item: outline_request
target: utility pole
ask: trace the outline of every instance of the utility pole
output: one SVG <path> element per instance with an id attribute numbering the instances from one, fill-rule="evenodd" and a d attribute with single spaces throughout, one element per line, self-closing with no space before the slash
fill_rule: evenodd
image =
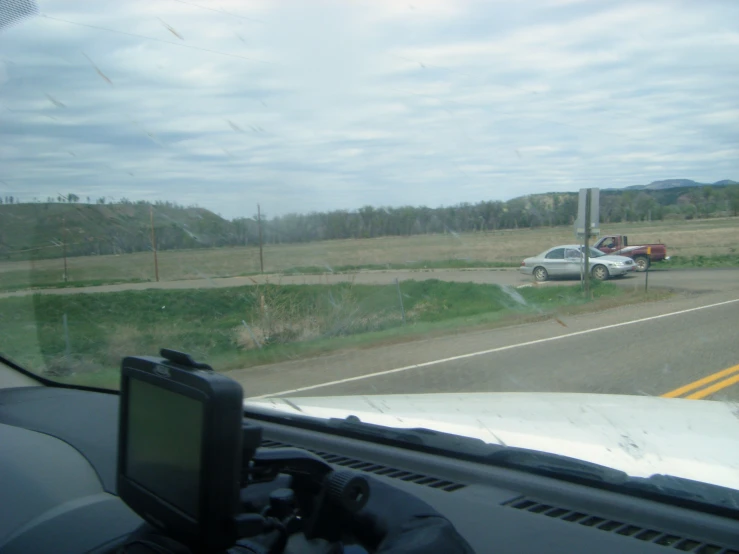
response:
<path id="1" fill-rule="evenodd" d="M 260 206 L 258 203 L 258 217 L 257 224 L 258 222 L 259 245 L 260 267 L 260 272 L 264 274 L 263 255 L 263 238 L 262 234 L 261 213 Z"/>
<path id="2" fill-rule="evenodd" d="M 586 189 L 585 210 L 584 233 L 584 249 L 583 253 L 584 259 L 584 272 L 583 277 L 585 298 L 590 299 L 590 279 L 589 254 L 589 237 L 591 230 L 591 188 Z"/>
<path id="3" fill-rule="evenodd" d="M 151 234 L 151 242 L 153 251 L 154 261 L 155 274 L 155 278 L 158 283 L 159 280 L 158 265 L 157 250 L 156 245 L 154 224 L 153 215 L 153 206 L 150 206 L 150 212 Z"/>
<path id="4" fill-rule="evenodd" d="M 66 282 L 68 281 L 67 260 L 67 251 L 66 247 L 67 237 L 67 232 L 65 220 L 63 216 L 62 221 L 63 240 L 62 241 L 64 266 L 63 275 L 63 281 Z"/>

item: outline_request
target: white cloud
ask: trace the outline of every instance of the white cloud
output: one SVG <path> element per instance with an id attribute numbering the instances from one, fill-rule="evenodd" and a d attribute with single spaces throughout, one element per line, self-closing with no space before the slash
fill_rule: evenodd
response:
<path id="1" fill-rule="evenodd" d="M 739 177 L 736 125 L 739 114 L 739 9 L 728 3 L 614 2 L 541 2 L 538 9 L 525 4 L 442 0 L 338 2 L 161 0 L 87 5 L 69 0 L 41 1 L 42 17 L 0 33 L 0 77 L 0 178 L 12 191 L 27 190 L 29 198 L 70 190 L 84 196 L 135 196 L 196 202 L 230 217 L 252 212 L 251 204 L 260 202 L 270 214 L 374 205 L 441 204 L 508 198 L 525 193 L 579 188 L 583 184 L 622 186 L 677 176 L 708 181 Z"/>

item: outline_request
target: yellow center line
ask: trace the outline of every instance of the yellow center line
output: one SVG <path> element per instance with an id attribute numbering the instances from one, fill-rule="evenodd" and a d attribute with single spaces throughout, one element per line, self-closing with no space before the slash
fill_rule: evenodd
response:
<path id="1" fill-rule="evenodd" d="M 701 399 L 714 393 L 720 390 L 730 386 L 734 384 L 739 383 L 739 374 L 733 376 L 698 391 L 684 398 L 691 399 Z"/>
<path id="2" fill-rule="evenodd" d="M 682 396 L 682 395 L 693 391 L 703 386 L 728 376 L 739 371 L 739 365 L 734 366 L 718 372 L 661 395 L 663 397 L 672 398 Z M 716 384 L 708 388 L 713 388 L 739 376 L 736 376 Z M 687 398 L 695 398 L 693 399 L 703 398 L 703 396 L 694 396 L 703 392 L 701 391 L 690 396 Z M 728 386 L 738 381 L 731 381 L 733 382 L 719 387 L 715 390 L 719 390 L 725 386 Z"/>

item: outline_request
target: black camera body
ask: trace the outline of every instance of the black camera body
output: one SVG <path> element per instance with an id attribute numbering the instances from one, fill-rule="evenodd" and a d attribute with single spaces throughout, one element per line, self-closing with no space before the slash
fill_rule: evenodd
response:
<path id="1" fill-rule="evenodd" d="M 122 500 L 149 523 L 172 538 L 203 552 L 225 550 L 239 538 L 234 518 L 238 515 L 242 459 L 243 389 L 237 382 L 212 370 L 209 366 L 195 362 L 187 355 L 172 351 L 162 350 L 163 357 L 125 357 L 122 362 L 119 425 L 117 491 Z"/>

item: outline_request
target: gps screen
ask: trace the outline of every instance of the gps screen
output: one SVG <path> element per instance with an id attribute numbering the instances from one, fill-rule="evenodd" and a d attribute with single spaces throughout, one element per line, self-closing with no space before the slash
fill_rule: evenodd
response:
<path id="1" fill-rule="evenodd" d="M 199 486 L 203 421 L 204 414 L 203 405 L 200 401 L 136 379 L 130 379 L 129 386 L 127 448 L 125 468 L 126 476 L 161 499 L 171 504 L 193 518 L 198 519 L 200 493 Z"/>

